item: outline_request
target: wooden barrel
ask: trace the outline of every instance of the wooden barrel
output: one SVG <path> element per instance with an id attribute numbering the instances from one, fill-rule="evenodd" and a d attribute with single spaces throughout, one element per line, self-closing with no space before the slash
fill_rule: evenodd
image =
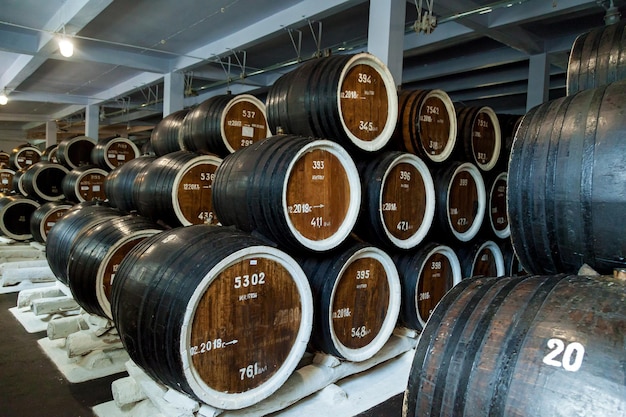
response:
<path id="1" fill-rule="evenodd" d="M 6 194 L 14 191 L 13 184 L 13 178 L 15 174 L 14 170 L 7 168 L 0 168 L 0 193 Z"/>
<path id="2" fill-rule="evenodd" d="M 156 156 L 140 156 L 116 168 L 107 175 L 104 185 L 105 194 L 110 204 L 122 211 L 130 212 L 138 210 L 139 187 L 142 181 L 142 176 L 145 175 L 147 168 L 156 158 Z"/>
<path id="3" fill-rule="evenodd" d="M 172 152 L 183 150 L 183 145 L 180 131 L 183 120 L 189 111 L 189 109 L 184 109 L 172 113 L 163 118 L 152 130 L 149 142 L 154 153 L 158 156 L 162 156 Z"/>
<path id="4" fill-rule="evenodd" d="M 15 170 L 12 181 L 12 186 L 13 190 L 16 194 L 24 196 L 28 196 L 28 194 L 25 188 L 24 187 L 23 176 L 26 171 L 26 169 L 20 169 L 16 171 Z"/>
<path id="5" fill-rule="evenodd" d="M 461 281 L 462 275 L 459 260 L 454 250 L 446 245 L 430 242 L 419 247 L 416 251 L 393 255 L 399 273 L 402 289 L 402 299 L 399 320 L 402 325 L 417 330 L 422 330 L 435 307 L 441 299 L 450 289 Z"/>
<path id="6" fill-rule="evenodd" d="M 12 166 L 10 159 L 10 155 L 9 153 L 4 151 L 0 151 L 0 168 L 4 169 L 5 168 L 11 168 Z"/>
<path id="7" fill-rule="evenodd" d="M 99 140 L 92 149 L 90 158 L 93 164 L 103 169 L 108 172 L 119 166 L 124 164 L 140 155 L 140 151 L 133 141 L 128 138 L 120 137 Z"/>
<path id="8" fill-rule="evenodd" d="M 421 335 L 416 350 L 404 400 L 403 415 L 408 416 L 572 416 L 598 417 L 622 415 L 626 412 L 626 352 L 624 348 L 626 337 L 626 318 L 624 311 L 626 283 L 612 277 L 593 277 L 559 275 L 504 278 L 479 278 L 464 280 L 447 294 L 438 305 Z"/>
<path id="9" fill-rule="evenodd" d="M 56 163 L 60 163 L 57 157 L 58 144 L 54 144 L 49 146 L 44 149 L 41 155 L 41 161 L 46 161 Z"/>
<path id="10" fill-rule="evenodd" d="M 86 136 L 77 136 L 77 137 L 65 139 L 58 144 L 57 153 L 58 162 L 72 170 L 83 165 L 88 165 L 92 164 L 91 157 L 91 153 L 96 144 L 96 140 Z"/>
<path id="11" fill-rule="evenodd" d="M 427 162 L 440 163 L 447 161 L 453 153 L 457 139 L 457 119 L 454 104 L 446 92 L 438 89 L 432 90 L 421 90 L 403 91 L 399 93 L 399 102 L 398 121 L 393 137 L 394 146 L 401 150 L 415 154 Z"/>
<path id="12" fill-rule="evenodd" d="M 447 166 L 433 171 L 435 186 L 437 206 L 436 213 L 438 221 L 437 225 L 439 230 L 446 234 L 451 236 L 460 241 L 466 242 L 477 236 L 482 224 L 486 206 L 486 195 L 483 178 L 479 170 L 471 163 L 454 162 Z"/>
<path id="13" fill-rule="evenodd" d="M 313 305 L 311 291 L 303 271 L 292 257 L 258 239 L 235 229 L 208 225 L 194 225 L 169 230 L 147 239 L 135 246 L 121 262 L 113 283 L 111 302 L 114 321 L 129 356 L 153 378 L 174 389 L 182 391 L 209 405 L 223 409 L 243 408 L 266 398 L 282 385 L 301 360 L 310 337 L 313 317 Z"/>
<path id="14" fill-rule="evenodd" d="M 326 140 L 286 135 L 278 135 L 256 143 L 226 157 L 216 174 L 214 183 L 213 206 L 222 225 L 235 225 L 245 231 L 256 231 L 287 248 L 294 250 L 320 252 L 334 249 L 348 237 L 356 222 L 361 202 L 361 188 L 358 171 L 353 160 L 339 144 Z"/>
<path id="15" fill-rule="evenodd" d="M 265 104 L 254 96 L 248 94 L 234 95 L 226 94 L 211 97 L 187 113 L 180 128 L 181 142 L 184 149 L 194 152 L 205 153 L 211 153 L 224 157 L 240 149 L 251 145 L 272 135 L 267 124 Z"/>
<path id="16" fill-rule="evenodd" d="M 173 227 L 181 225 L 186 226 L 194 224 L 217 224 L 219 220 L 214 211 L 212 200 L 212 195 L 216 171 L 222 161 L 218 156 L 208 154 L 204 155 L 186 151 L 178 151 L 160 157 L 147 165 L 140 178 L 137 178 L 134 187 L 138 186 L 138 195 L 132 199 L 137 205 L 139 213 L 156 221 L 160 220 Z"/>
<path id="17" fill-rule="evenodd" d="M 23 196 L 14 195 L 0 197 L 0 234 L 17 241 L 23 241 L 31 239 L 32 235 L 30 231 L 30 218 L 33 213 L 40 205 L 37 201 Z"/>
<path id="18" fill-rule="evenodd" d="M 501 138 L 501 130 L 498 118 L 496 114 L 492 108 L 487 106 L 479 107 L 469 106 L 469 107 L 457 105 L 456 108 L 458 128 L 458 142 L 456 154 L 455 158 L 474 163 L 481 171 L 491 171 L 498 163 L 502 145 Z"/>
<path id="19" fill-rule="evenodd" d="M 461 267 L 462 277 L 464 278 L 480 276 L 493 277 L 505 276 L 505 268 L 503 254 L 499 245 L 495 242 L 491 240 L 477 240 L 470 243 L 460 246 L 456 249 L 459 259 Z"/>
<path id="20" fill-rule="evenodd" d="M 508 177 L 509 184 L 507 200 L 512 241 L 522 266 L 530 273 L 576 273 L 585 262 L 601 274 L 608 274 L 615 268 L 626 267 L 626 223 L 619 220 L 623 218 L 626 199 L 626 143 L 623 139 L 624 119 L 620 103 L 626 100 L 626 80 L 542 104 L 527 113 L 518 129 L 514 143 Z"/>
<path id="21" fill-rule="evenodd" d="M 383 62 L 367 52 L 354 55 L 338 55 L 316 59 L 306 62 L 277 80 L 269 90 L 266 103 L 268 120 L 271 131 L 288 133 L 336 140 L 348 149 L 369 152 L 381 150 L 390 140 L 396 125 L 398 110 L 398 100 L 395 83 L 391 74 Z"/>
<path id="22" fill-rule="evenodd" d="M 566 86 L 567 95 L 572 95 L 587 89 L 591 89 L 617 81 L 626 79 L 626 50 L 624 44 L 626 21 L 622 21 L 613 24 L 599 27 L 578 36 L 574 42 L 569 57 Z"/>
<path id="23" fill-rule="evenodd" d="M 41 151 L 37 147 L 27 144 L 22 144 L 13 149 L 10 155 L 10 162 L 11 166 L 17 170 L 23 169 L 27 169 L 34 164 L 40 161 L 41 157 Z"/>
<path id="24" fill-rule="evenodd" d="M 46 243 L 48 234 L 52 228 L 61 217 L 72 207 L 71 203 L 63 201 L 49 201 L 51 202 L 44 203 L 33 212 L 30 218 L 30 230 L 34 241 L 41 243 Z"/>
<path id="25" fill-rule="evenodd" d="M 99 200 L 105 201 L 106 197 L 104 190 L 104 185 L 108 172 L 101 168 L 91 165 L 83 165 L 73 169 L 63 178 L 62 185 L 63 192 L 67 200 L 79 203 L 84 201 Z"/>
<path id="26" fill-rule="evenodd" d="M 392 259 L 381 249 L 367 244 L 355 243 L 346 248 L 325 255 L 310 256 L 299 261 L 309 280 L 313 292 L 314 308 L 314 326 L 310 344 L 313 350 L 321 351 L 351 361 L 364 361 L 374 356 L 386 343 L 394 330 L 399 314 L 401 295 L 398 273 Z"/>
<path id="27" fill-rule="evenodd" d="M 51 270 L 59 281 L 67 285 L 67 266 L 71 248 L 76 239 L 82 234 L 110 218 L 115 217 L 121 217 L 122 213 L 114 209 L 107 205 L 96 202 L 84 202 L 78 204 L 67 210 L 63 216 L 58 220 L 56 224 L 49 232 L 47 236 L 46 257 Z"/>
<path id="28" fill-rule="evenodd" d="M 483 227 L 486 236 L 490 238 L 507 239 L 510 237 L 510 229 L 507 211 L 506 199 L 507 191 L 507 180 L 508 176 L 507 172 L 501 172 L 489 179 L 486 188 L 487 194 L 487 211 L 483 223 Z"/>
<path id="29" fill-rule="evenodd" d="M 435 210 L 435 191 L 431 174 L 425 163 L 415 155 L 403 152 L 389 151 L 378 155 L 367 163 L 358 164 L 362 187 L 362 202 L 358 221 L 354 231 L 363 240 L 392 249 L 412 249 L 422 242 L 429 231 L 433 221 Z"/>
<path id="30" fill-rule="evenodd" d="M 62 165 L 46 161 L 39 161 L 25 171 L 22 178 L 22 186 L 27 195 L 33 198 L 44 202 L 49 201 L 59 201 L 65 198 L 62 186 L 63 179 L 70 171 Z"/>
<path id="31" fill-rule="evenodd" d="M 86 230 L 78 235 L 71 246 L 67 266 L 67 281 L 74 299 L 88 313 L 112 319 L 110 300 L 112 283 L 120 264 L 129 251 L 142 241 L 147 238 L 161 232 L 163 229 L 155 223 L 141 216 L 135 215 L 128 215 L 121 217 L 110 217 L 96 226 Z"/>

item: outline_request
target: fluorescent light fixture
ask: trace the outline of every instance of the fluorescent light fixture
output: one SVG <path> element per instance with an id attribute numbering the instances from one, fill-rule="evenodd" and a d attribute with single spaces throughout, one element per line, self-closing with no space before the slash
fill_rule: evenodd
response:
<path id="1" fill-rule="evenodd" d="M 8 97 L 7 97 L 5 89 L 5 91 L 4 89 L 0 95 L 0 105 L 6 105 L 8 102 Z"/>
<path id="2" fill-rule="evenodd" d="M 65 37 L 62 37 L 59 41 L 58 46 L 59 44 L 59 48 L 61 55 L 68 58 L 72 56 L 74 51 L 74 47 L 72 41 Z"/>

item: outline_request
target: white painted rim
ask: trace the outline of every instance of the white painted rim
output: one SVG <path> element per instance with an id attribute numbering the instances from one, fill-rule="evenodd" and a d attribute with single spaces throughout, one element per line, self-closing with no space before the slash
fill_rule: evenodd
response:
<path id="1" fill-rule="evenodd" d="M 181 328 L 181 333 L 179 350 L 185 379 L 196 396 L 209 405 L 223 409 L 239 409 L 255 404 L 268 397 L 281 387 L 296 367 L 303 356 L 309 341 L 312 329 L 313 315 L 313 306 L 312 293 L 305 273 L 295 260 L 285 253 L 277 249 L 266 246 L 253 246 L 237 251 L 223 259 L 210 270 L 198 285 L 188 303 Z M 253 258 L 264 258 L 281 264 L 292 276 L 301 296 L 301 304 L 302 310 L 300 328 L 290 353 L 279 369 L 263 384 L 255 388 L 242 393 L 226 393 L 212 389 L 203 381 L 191 363 L 191 357 L 189 350 L 191 335 L 191 324 L 199 301 L 219 273 L 233 264 Z"/>
<path id="2" fill-rule="evenodd" d="M 222 159 L 212 154 L 203 154 L 195 157 L 187 162 L 180 168 L 179 168 L 173 181 L 173 191 L 171 197 L 172 206 L 174 213 L 183 226 L 189 226 L 194 224 L 187 219 L 182 212 L 178 194 L 178 189 L 183 176 L 190 170 L 200 165 L 214 165 L 218 168 L 222 162 Z"/>
<path id="3" fill-rule="evenodd" d="M 460 233 L 451 227 L 452 222 L 450 216 L 449 197 L 450 195 L 452 180 L 448 185 L 446 197 L 446 213 L 448 224 L 452 233 L 459 241 L 466 242 L 470 240 L 476 236 L 482 225 L 485 213 L 487 203 L 486 198 L 486 192 L 482 175 L 476 166 L 471 163 L 467 162 L 460 165 L 454 172 L 451 178 L 452 179 L 461 172 L 465 171 L 470 173 L 476 184 L 479 204 L 477 214 L 471 227 L 465 233 Z"/>
<path id="4" fill-rule="evenodd" d="M 336 293 L 337 284 L 349 266 L 358 259 L 369 258 L 375 259 L 387 268 L 385 269 L 390 292 L 390 297 L 388 301 L 389 308 L 380 330 L 374 339 L 367 345 L 361 348 L 353 349 L 346 347 L 338 338 L 334 330 L 332 319 L 332 311 L 327 316 L 331 339 L 335 348 L 346 359 L 350 361 L 359 362 L 372 358 L 385 345 L 395 328 L 397 322 L 400 309 L 401 299 L 401 286 L 398 271 L 391 257 L 385 252 L 375 247 L 370 246 L 361 249 L 355 252 L 344 264 L 342 268 L 339 272 L 337 281 L 333 287 L 329 305 L 333 305 Z"/>
<path id="5" fill-rule="evenodd" d="M 475 162 L 478 167 L 484 171 L 489 171 L 494 168 L 497 163 L 498 162 L 502 146 L 501 129 L 498 118 L 495 112 L 491 107 L 487 106 L 480 108 L 476 115 L 483 113 L 487 114 L 490 119 L 494 129 L 495 135 L 495 144 L 492 159 L 488 163 L 484 164 L 479 163 L 476 160 Z M 472 139 L 472 154 L 475 154 Z M 471 121 L 474 123 L 475 119 Z"/>
<path id="6" fill-rule="evenodd" d="M 417 290 L 419 287 L 419 283 L 422 278 L 422 273 L 428 259 L 432 256 L 438 253 L 444 255 L 449 260 L 453 276 L 453 287 L 462 281 L 462 273 L 459 259 L 455 251 L 447 245 L 439 245 L 435 247 L 424 257 L 423 262 L 418 271 L 418 278 L 416 282 L 416 286 L 415 297 L 413 301 L 418 320 L 422 328 L 425 327 L 427 320 L 424 320 L 419 311 L 418 302 L 419 294 Z"/>
<path id="7" fill-rule="evenodd" d="M 436 155 L 430 155 L 426 153 L 431 161 L 439 163 L 446 161 L 450 156 L 454 150 L 457 139 L 457 132 L 458 128 L 456 114 L 456 110 L 452 101 L 448 94 L 442 90 L 438 89 L 433 89 L 422 99 L 422 103 L 419 110 L 421 115 L 421 109 L 425 100 L 431 97 L 439 98 L 443 103 L 447 111 L 450 125 L 450 130 L 446 146 L 440 154 Z"/>
<path id="8" fill-rule="evenodd" d="M 254 96 L 249 94 L 242 94 L 234 96 L 226 105 L 221 114 L 220 121 L 220 131 L 221 137 L 225 146 L 231 154 L 237 151 L 230 144 L 226 138 L 226 133 L 224 128 L 226 121 L 226 115 L 231 108 L 238 103 L 243 102 L 249 102 L 257 106 L 264 116 L 265 122 L 266 134 L 266 138 L 271 136 L 270 129 L 267 120 L 266 107 L 264 103 L 260 100 Z"/>
<path id="9" fill-rule="evenodd" d="M 404 153 L 396 158 L 389 166 L 382 179 L 383 188 L 387 181 L 388 175 L 392 168 L 402 163 L 413 165 L 421 175 L 424 184 L 426 196 L 426 206 L 422 223 L 413 235 L 406 239 L 398 239 L 385 227 L 384 230 L 387 237 L 395 246 L 401 249 L 411 249 L 421 243 L 428 233 L 432 225 L 435 213 L 435 189 L 433 179 L 430 171 L 422 159 L 412 154 Z M 382 225 L 385 226 L 384 218 L 382 210 L 379 210 L 379 219 Z M 383 206 L 383 195 L 382 191 L 379 197 L 378 208 Z"/>
<path id="10" fill-rule="evenodd" d="M 45 227 L 47 222 L 47 219 L 53 214 L 59 211 L 64 210 L 68 210 L 73 206 L 70 204 L 64 204 L 55 207 L 51 210 L 47 212 L 45 217 L 42 220 L 39 226 L 39 232 L 45 243 L 47 240 L 47 235 L 45 231 Z"/>
<path id="11" fill-rule="evenodd" d="M 495 234 L 498 238 L 505 239 L 510 237 L 510 224 L 507 220 L 507 224 L 506 228 L 499 230 L 493 223 L 493 219 L 490 212 L 489 215 L 489 222 L 492 229 Z M 489 194 L 489 208 L 491 208 L 491 201 L 497 181 L 504 180 L 507 184 L 507 193 L 508 191 L 508 176 L 507 172 L 501 172 L 495 179 L 491 187 Z M 505 212 L 508 220 L 508 208 Z M 507 201 L 506 198 L 505 196 L 505 201 Z"/>
<path id="12" fill-rule="evenodd" d="M 320 252 L 329 250 L 335 248 L 345 240 L 352 231 L 357 220 L 360 208 L 361 200 L 361 185 L 359 173 L 353 160 L 345 149 L 337 143 L 324 139 L 312 141 L 304 145 L 292 159 L 286 171 L 285 180 L 282 192 L 282 199 L 283 215 L 294 238 L 305 247 L 311 250 Z M 351 186 L 350 191 L 350 201 L 346 215 L 342 224 L 332 236 L 322 240 L 316 240 L 310 239 L 302 235 L 297 229 L 289 217 L 287 199 L 287 182 L 296 163 L 301 157 L 307 153 L 319 149 L 329 152 L 340 160 L 345 170 L 348 182 Z"/>
<path id="13" fill-rule="evenodd" d="M 110 247 L 108 249 L 98 268 L 94 283 L 97 301 L 101 308 L 105 313 L 107 318 L 113 320 L 110 301 L 106 296 L 104 289 L 104 273 L 112 257 L 119 248 L 132 240 L 149 237 L 161 232 L 163 230 L 151 229 L 145 229 L 129 234 L 117 241 Z"/>
<path id="14" fill-rule="evenodd" d="M 496 265 L 496 276 L 500 277 L 505 275 L 504 257 L 499 245 L 493 241 L 489 240 L 481 244 L 474 255 L 471 273 L 470 277 L 474 275 L 474 267 L 478 259 L 478 254 L 485 249 L 489 249 L 493 254 Z"/>
<path id="15" fill-rule="evenodd" d="M 45 196 L 45 201 L 59 201 L 65 199 L 65 195 L 62 193 L 56 196 L 49 195 L 45 194 L 40 190 L 38 186 L 37 179 L 41 173 L 49 167 L 53 169 L 58 169 L 62 171 L 67 175 L 70 172 L 67 168 L 59 164 L 50 165 L 46 164 L 48 166 L 42 166 L 42 169 L 36 170 L 33 176 L 32 184 L 35 191 L 38 196 Z M 61 186 L 61 183 L 58 184 Z"/>
<path id="16" fill-rule="evenodd" d="M 26 203 L 32 205 L 35 209 L 40 207 L 39 203 L 33 200 L 26 198 L 17 198 L 7 203 L 0 211 L 0 218 L 3 219 L 5 214 L 7 210 L 16 205 L 22 204 Z M 7 229 L 4 221 L 0 221 L 0 230 L 4 236 L 16 240 L 26 240 L 32 238 L 32 233 L 23 234 L 19 235 L 14 233 Z"/>
<path id="17" fill-rule="evenodd" d="M 81 196 L 80 191 L 80 185 L 83 179 L 88 175 L 97 174 L 101 175 L 105 177 L 109 174 L 107 171 L 101 168 L 93 167 L 95 168 L 89 168 L 84 171 L 80 173 L 74 185 L 74 193 L 76 197 L 79 202 L 85 202 L 86 200 Z"/>
<path id="18" fill-rule="evenodd" d="M 398 111 L 397 89 L 392 75 L 387 66 L 379 59 L 373 55 L 368 53 L 359 53 L 350 58 L 343 68 L 339 78 L 336 97 L 338 111 L 343 130 L 354 145 L 363 150 L 371 152 L 382 149 L 390 140 L 394 132 L 397 123 Z M 388 112 L 386 124 L 377 137 L 371 141 L 364 141 L 354 135 L 348 128 L 344 119 L 342 110 L 340 89 L 349 70 L 355 66 L 360 64 L 367 65 L 373 68 L 380 73 L 385 85 L 388 101 Z"/>

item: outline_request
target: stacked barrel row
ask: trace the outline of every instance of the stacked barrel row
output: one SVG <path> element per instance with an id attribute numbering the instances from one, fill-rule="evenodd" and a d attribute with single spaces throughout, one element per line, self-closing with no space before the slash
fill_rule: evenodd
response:
<path id="1" fill-rule="evenodd" d="M 4 195 L 0 200 L 0 229 L 3 235 L 16 240 L 28 240 L 32 238 L 44 244 L 48 231 L 65 210 L 73 204 L 94 199 L 104 200 L 104 180 L 109 171 L 138 155 L 138 148 L 128 138 L 116 138 L 97 141 L 84 136 L 80 136 L 65 140 L 42 151 L 35 147 L 27 144 L 16 147 L 9 156 L 9 168 L 3 168 L 0 172 L 1 183 L 0 190 Z"/>
<path id="2" fill-rule="evenodd" d="M 578 37 L 572 48 L 568 67 L 567 96 L 537 106 L 526 113 L 515 132 L 509 164 L 507 201 L 512 244 L 524 268 L 532 274 L 525 277 L 485 278 L 463 281 L 443 298 L 423 331 L 418 344 L 404 399 L 403 416 L 442 415 L 454 416 L 619 415 L 626 411 L 626 378 L 624 341 L 626 337 L 626 323 L 623 306 L 626 299 L 626 228 L 622 220 L 626 211 L 626 148 L 623 104 L 626 99 L 625 33 L 626 21 L 593 30 Z"/>

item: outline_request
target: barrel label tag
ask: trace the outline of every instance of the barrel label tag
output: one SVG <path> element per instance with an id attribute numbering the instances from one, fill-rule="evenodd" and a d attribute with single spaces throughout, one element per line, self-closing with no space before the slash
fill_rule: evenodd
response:
<path id="1" fill-rule="evenodd" d="M 584 346 L 578 342 L 573 342 L 566 345 L 565 341 L 558 338 L 552 338 L 547 341 L 547 346 L 550 351 L 543 359 L 543 363 L 550 366 L 562 368 L 567 371 L 574 372 L 578 371 L 581 367 L 584 358 L 585 350 Z"/>

